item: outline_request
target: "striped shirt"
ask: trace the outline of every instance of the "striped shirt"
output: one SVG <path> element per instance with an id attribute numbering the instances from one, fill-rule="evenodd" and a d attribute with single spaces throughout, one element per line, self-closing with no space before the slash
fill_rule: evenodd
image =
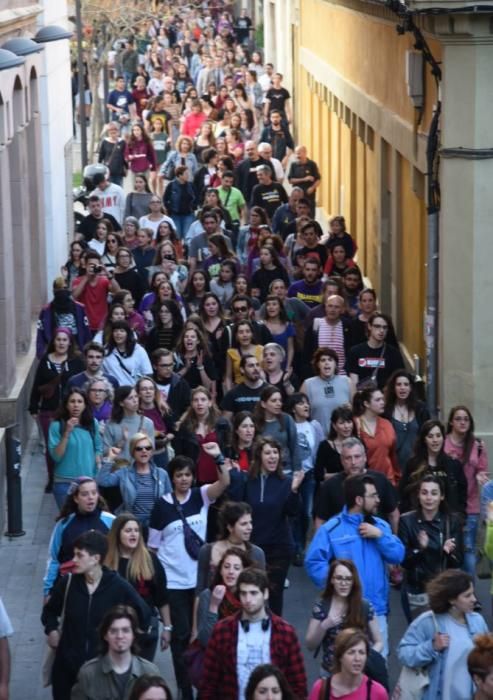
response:
<path id="1" fill-rule="evenodd" d="M 345 365 L 345 359 L 344 336 L 343 325 L 341 321 L 339 321 L 335 324 L 329 324 L 325 318 L 321 318 L 318 327 L 318 347 L 327 347 L 332 349 L 338 354 L 338 375 L 345 375 L 346 373 L 344 369 Z"/>

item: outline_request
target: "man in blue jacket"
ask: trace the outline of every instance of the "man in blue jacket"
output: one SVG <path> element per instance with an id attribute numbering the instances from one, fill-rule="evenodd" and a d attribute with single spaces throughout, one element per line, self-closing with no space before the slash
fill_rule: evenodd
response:
<path id="1" fill-rule="evenodd" d="M 378 511 L 379 497 L 373 478 L 366 476 L 357 476 L 346 479 L 344 484 L 345 506 L 340 514 L 328 521 L 318 529 L 310 545 L 305 561 L 305 568 L 312 581 L 320 588 L 325 587 L 330 561 L 335 558 L 352 560 L 357 568 L 361 581 L 365 598 L 369 600 L 375 609 L 384 643 L 383 655 L 388 656 L 388 633 L 387 624 L 389 585 L 386 564 L 398 564 L 403 560 L 405 551 L 404 546 L 397 536 L 393 535 L 388 523 L 374 514 Z"/>

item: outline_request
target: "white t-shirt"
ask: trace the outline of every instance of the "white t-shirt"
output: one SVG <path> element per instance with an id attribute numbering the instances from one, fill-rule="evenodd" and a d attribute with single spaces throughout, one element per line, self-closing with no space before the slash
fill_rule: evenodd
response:
<path id="1" fill-rule="evenodd" d="M 183 522 L 173 502 L 172 494 L 165 494 L 156 504 L 151 515 L 149 526 L 148 546 L 157 550 L 157 554 L 166 572 L 168 588 L 182 590 L 195 588 L 197 581 L 197 562 L 188 555 L 184 543 Z M 207 493 L 208 485 L 200 487 L 192 487 L 186 500 L 180 504 L 186 519 L 191 528 L 205 541 L 207 526 L 207 516 L 210 503 Z"/>
<path id="2" fill-rule="evenodd" d="M 148 228 L 152 229 L 153 233 L 153 239 L 156 239 L 159 226 L 162 222 L 168 222 L 173 230 L 177 230 L 172 219 L 168 216 L 162 215 L 161 219 L 157 221 L 150 220 L 147 216 L 140 217 L 139 222 L 139 228 Z"/>
<path id="3" fill-rule="evenodd" d="M 262 620 L 255 622 L 250 622 L 248 631 L 247 633 L 238 621 L 237 664 L 238 692 L 238 700 L 245 700 L 245 690 L 250 676 L 253 670 L 260 664 L 270 663 L 271 659 L 270 647 L 271 635 L 271 624 L 266 631 L 262 630 Z"/>
<path id="4" fill-rule="evenodd" d="M 304 470 L 307 471 L 313 468 L 314 464 L 316 437 L 314 428 L 308 420 L 301 423 L 296 422 L 296 427 L 298 438 L 298 443 L 300 451 L 302 465 Z"/>

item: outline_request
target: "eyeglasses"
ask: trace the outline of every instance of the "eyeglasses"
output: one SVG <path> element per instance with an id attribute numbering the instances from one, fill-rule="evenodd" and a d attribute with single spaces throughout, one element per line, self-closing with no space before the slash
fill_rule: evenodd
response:
<path id="1" fill-rule="evenodd" d="M 170 261 L 174 261 L 176 260 L 174 256 L 172 255 L 164 255 L 163 254 L 162 259 Z"/>
<path id="2" fill-rule="evenodd" d="M 135 447 L 135 451 L 139 452 L 144 451 L 150 451 L 153 449 L 152 446 L 148 445 L 146 446 L 137 446 Z"/>
<path id="3" fill-rule="evenodd" d="M 247 312 L 248 310 L 248 306 L 243 306 L 241 307 L 234 307 L 233 311 L 236 313 Z"/>
<path id="4" fill-rule="evenodd" d="M 353 581 L 353 577 L 349 576 L 335 575 L 333 578 L 335 582 L 342 583 L 349 583 Z"/>

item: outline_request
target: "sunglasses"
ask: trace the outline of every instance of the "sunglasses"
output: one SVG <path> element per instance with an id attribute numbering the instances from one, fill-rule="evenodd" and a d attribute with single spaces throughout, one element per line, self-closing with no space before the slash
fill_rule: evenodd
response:
<path id="1" fill-rule="evenodd" d="M 146 446 L 137 446 L 135 447 L 135 451 L 139 452 L 144 451 L 150 451 L 153 449 L 152 446 L 148 445 Z"/>
<path id="2" fill-rule="evenodd" d="M 168 255 L 164 255 L 163 254 L 162 259 L 171 261 L 175 261 L 176 260 L 174 256 L 169 254 Z"/>
<path id="3" fill-rule="evenodd" d="M 244 306 L 240 307 L 236 307 L 233 309 L 235 313 L 247 312 L 248 311 L 248 307 L 247 306 Z"/>

